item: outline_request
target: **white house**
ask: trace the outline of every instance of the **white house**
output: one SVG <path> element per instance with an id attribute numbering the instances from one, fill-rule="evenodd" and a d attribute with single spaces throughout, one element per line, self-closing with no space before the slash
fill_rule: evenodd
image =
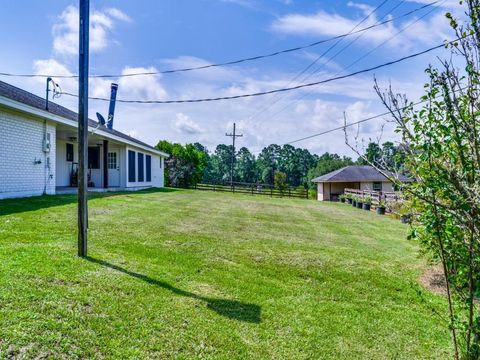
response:
<path id="1" fill-rule="evenodd" d="M 317 183 L 317 197 L 319 201 L 325 201 L 338 200 L 339 195 L 343 194 L 346 188 L 351 189 L 377 191 L 378 192 L 393 192 L 394 190 L 393 183 L 385 176 L 371 166 L 348 166 L 313 179 L 312 182 Z M 400 176 L 399 180 L 403 182 L 411 181 L 407 176 Z"/>
<path id="2" fill-rule="evenodd" d="M 6 83 L 0 81 L 0 198 L 24 197 L 46 194 L 76 192 L 77 146 L 77 124 L 78 118 L 76 113 L 54 103 L 50 102 L 47 111 L 45 99 Z M 89 120 L 88 162 L 89 170 L 89 190 L 96 191 L 132 190 L 164 186 L 164 160 L 168 155 L 147 144 L 95 121 Z"/>

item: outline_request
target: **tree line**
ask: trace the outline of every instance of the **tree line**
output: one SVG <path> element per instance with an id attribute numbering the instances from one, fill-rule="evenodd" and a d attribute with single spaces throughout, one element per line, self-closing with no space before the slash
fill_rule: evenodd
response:
<path id="1" fill-rule="evenodd" d="M 297 148 L 288 144 L 281 146 L 276 144 L 272 144 L 266 147 L 256 156 L 246 147 L 242 147 L 235 152 L 233 172 L 233 181 L 237 182 L 276 185 L 275 179 L 281 179 L 288 187 L 301 187 L 314 189 L 314 184 L 310 181 L 314 178 L 349 165 L 365 165 L 370 161 L 374 163 L 381 161 L 397 166 L 401 163 L 401 150 L 391 142 L 386 142 L 381 145 L 372 142 L 366 147 L 364 155 L 355 160 L 349 157 L 327 152 L 321 155 L 313 154 L 307 149 Z M 201 182 L 206 183 L 230 183 L 232 165 L 233 145 L 219 144 L 212 153 L 204 145 L 197 143 L 184 145 L 163 140 L 156 145 L 158 149 L 171 155 L 165 162 L 165 185 L 176 187 L 189 187 Z"/>

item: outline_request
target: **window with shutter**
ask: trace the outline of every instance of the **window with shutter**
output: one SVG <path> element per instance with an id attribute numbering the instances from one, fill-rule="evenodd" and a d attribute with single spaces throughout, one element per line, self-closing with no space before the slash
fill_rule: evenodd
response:
<path id="1" fill-rule="evenodd" d="M 135 152 L 131 150 L 129 150 L 128 153 L 128 181 L 130 182 L 134 182 L 136 181 L 135 164 Z"/>
<path id="2" fill-rule="evenodd" d="M 150 155 L 146 155 L 146 180 L 147 182 L 151 182 L 151 157 Z"/>
<path id="3" fill-rule="evenodd" d="M 137 153 L 138 161 L 137 170 L 138 168 L 138 182 L 143 182 L 144 180 L 144 154 L 142 153 Z"/>

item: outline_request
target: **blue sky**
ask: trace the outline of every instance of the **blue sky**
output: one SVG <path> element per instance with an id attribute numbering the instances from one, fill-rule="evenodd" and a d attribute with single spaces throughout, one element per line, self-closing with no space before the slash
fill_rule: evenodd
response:
<path id="1" fill-rule="evenodd" d="M 117 1 L 100 0 L 91 2 L 91 74 L 120 73 L 161 70 L 219 62 L 266 53 L 300 45 L 348 32 L 382 1 L 218 0 L 161 0 Z M 212 150 L 216 144 L 228 141 L 225 135 L 235 121 L 245 136 L 238 142 L 256 152 L 271 143 L 282 143 L 342 125 L 344 110 L 349 121 L 355 121 L 384 111 L 373 90 L 373 73 L 286 94 L 214 103 L 182 105 L 137 105 L 117 104 L 115 127 L 152 144 L 161 139 L 182 142 L 201 142 Z M 0 72 L 65 75 L 77 73 L 77 41 L 78 1 L 57 0 L 53 1 L 1 0 L 0 29 L 2 37 Z M 180 74 L 116 79 L 120 83 L 118 98 L 142 100 L 166 100 L 231 95 L 275 89 L 291 84 L 292 79 L 330 46 L 331 42 L 307 50 L 244 64 Z M 316 81 L 368 67 L 428 48 L 453 37 L 443 16 L 447 10 L 460 13 L 455 0 L 445 0 L 433 9 L 425 9 L 410 16 L 366 32 L 335 58 L 330 58 L 356 37 L 345 39 L 295 83 Z M 404 63 L 374 72 L 380 83 L 386 87 L 390 81 L 396 90 L 407 93 L 412 100 L 418 100 L 426 78 L 422 70 L 430 63 L 437 64 L 436 56 L 448 56 L 443 49 Z M 318 153 L 328 151 L 353 155 L 344 142 L 343 132 L 339 132 L 295 144 Z M 412 1 L 389 0 L 360 27 L 367 26 L 392 16 L 396 17 L 429 2 L 424 0 Z M 382 129 L 383 119 L 361 125 L 358 137 L 367 140 L 382 135 L 385 140 L 394 139 L 391 124 Z M 44 79 L 0 78 L 39 95 L 44 94 Z M 90 95 L 108 97 L 111 80 L 97 79 L 90 82 Z M 93 119 L 96 111 L 106 114 L 108 103 L 90 101 L 90 112 Z M 57 79 L 63 90 L 77 93 L 76 80 Z M 57 102 L 76 110 L 76 101 L 63 95 Z M 378 46 L 375 51 L 347 69 L 348 66 Z"/>

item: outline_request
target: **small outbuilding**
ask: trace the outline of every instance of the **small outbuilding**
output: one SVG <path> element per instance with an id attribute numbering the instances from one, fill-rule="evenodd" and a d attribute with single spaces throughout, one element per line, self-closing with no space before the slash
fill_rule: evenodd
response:
<path id="1" fill-rule="evenodd" d="M 341 194 L 343 194 L 345 189 L 367 190 L 381 192 L 391 192 L 395 191 L 393 183 L 385 176 L 373 167 L 371 166 L 348 166 L 313 179 L 312 182 L 317 183 L 317 199 L 320 201 L 336 201 Z M 410 180 L 405 176 L 401 176 L 399 180 L 406 182 Z"/>

